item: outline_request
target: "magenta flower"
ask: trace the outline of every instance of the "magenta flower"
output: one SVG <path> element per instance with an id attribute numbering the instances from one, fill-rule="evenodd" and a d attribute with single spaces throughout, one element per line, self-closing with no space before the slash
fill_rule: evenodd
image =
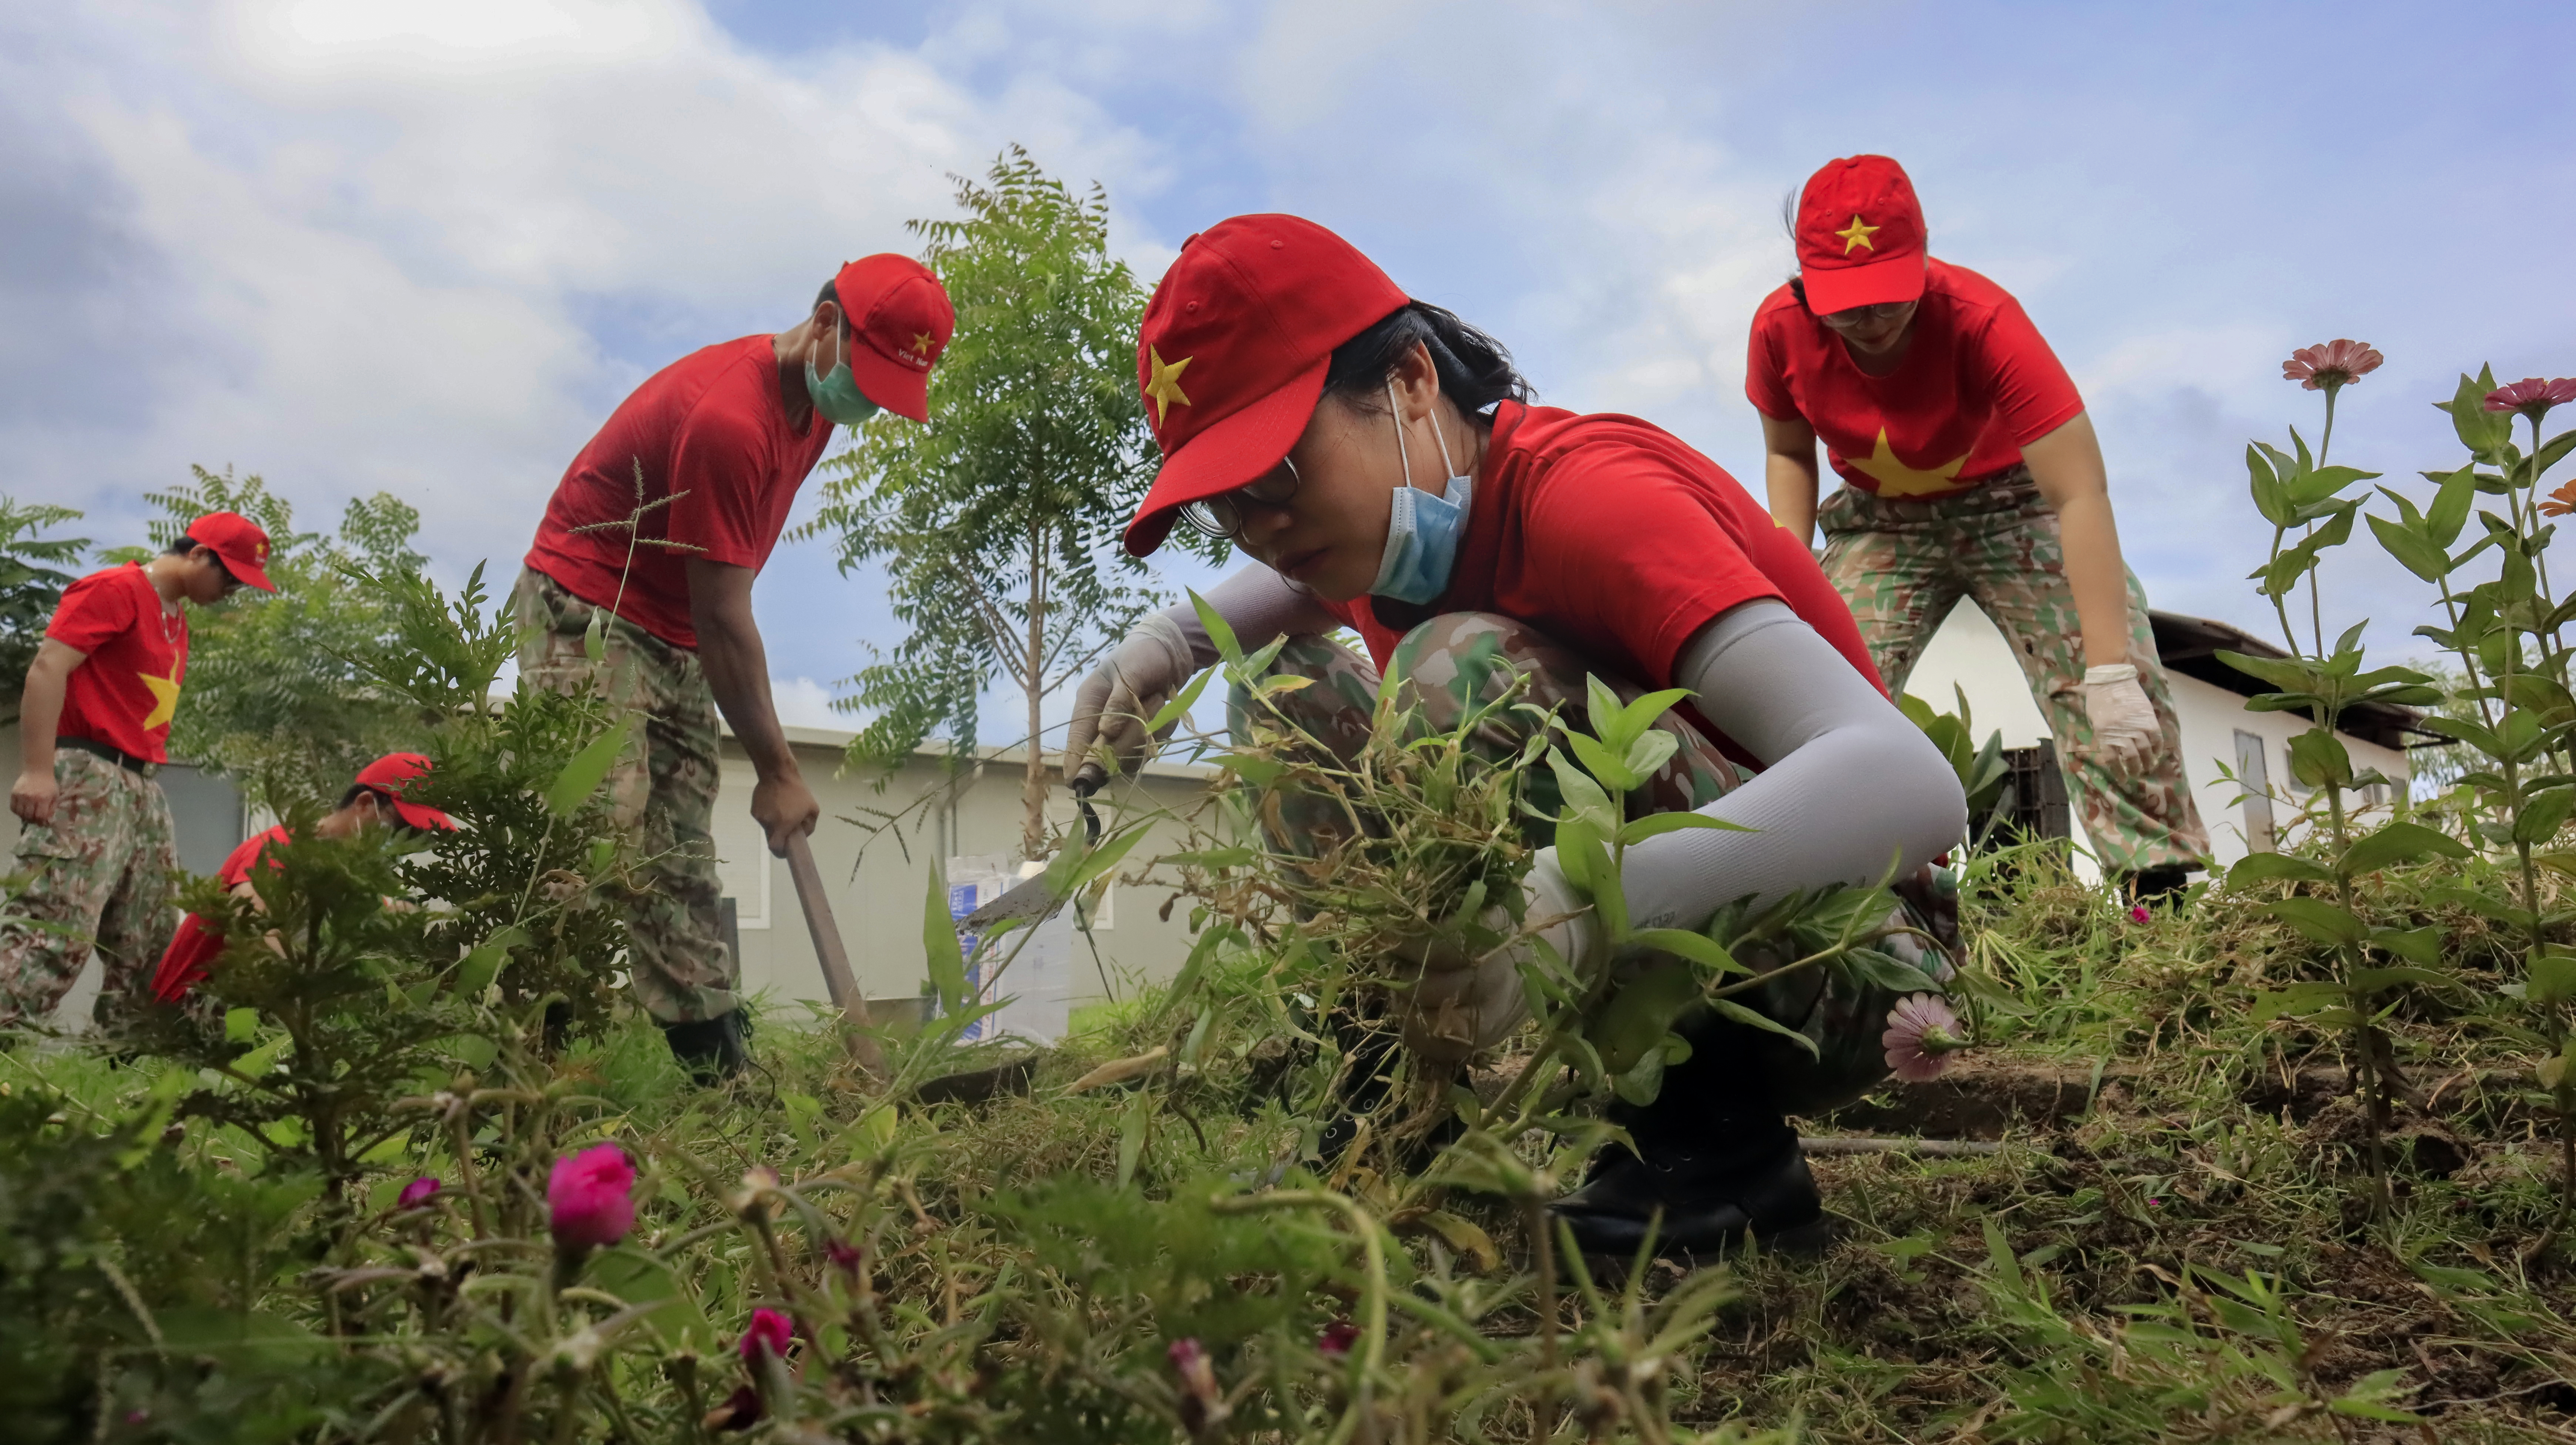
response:
<path id="1" fill-rule="evenodd" d="M 1317 1348 L 1323 1354 L 1337 1357 L 1346 1356 L 1359 1337 L 1360 1332 L 1357 1325 L 1348 1321 L 1335 1321 L 1325 1328 L 1318 1341 Z"/>
<path id="2" fill-rule="evenodd" d="M 559 1248 L 574 1253 L 619 1242 L 632 1229 L 635 1213 L 632 1192 L 637 1175 L 621 1147 L 610 1141 L 556 1160 L 548 1182 L 549 1227 Z"/>
<path id="3" fill-rule="evenodd" d="M 2490 412 L 2517 412 L 2538 421 L 2554 406 L 2576 401 L 2576 377 L 2545 380 L 2534 377 L 2504 386 L 2488 393 L 2484 399 L 2484 409 Z"/>
<path id="4" fill-rule="evenodd" d="M 403 1187 L 398 1196 L 396 1207 L 398 1211 L 407 1212 L 425 1208 L 442 1187 L 441 1181 L 435 1177 L 423 1176 L 415 1179 Z"/>
<path id="5" fill-rule="evenodd" d="M 1890 1011 L 1882 1041 L 1888 1067 L 1905 1082 L 1926 1082 L 1947 1071 L 1950 1054 L 1970 1045 L 1956 1033 L 1959 1020 L 1940 995 L 1926 993 L 1906 996 Z"/>
<path id="6" fill-rule="evenodd" d="M 794 1336 L 794 1324 L 785 1314 L 765 1307 L 754 1310 L 749 1326 L 740 1341 L 740 1353 L 746 1362 L 757 1366 L 763 1352 L 783 1358 Z"/>
<path id="7" fill-rule="evenodd" d="M 1202 1438 L 1229 1416 L 1230 1410 L 1205 1348 L 1194 1338 L 1185 1337 L 1173 1341 L 1167 1352 L 1168 1360 L 1180 1377 L 1183 1387 L 1180 1409 L 1184 1425 L 1193 1438 Z"/>
<path id="8" fill-rule="evenodd" d="M 857 1245 L 840 1239 L 830 1239 L 825 1242 L 824 1252 L 829 1262 L 837 1268 L 854 1275 L 858 1273 L 863 1261 L 863 1253 Z"/>
<path id="9" fill-rule="evenodd" d="M 2150 921 L 2150 912 L 2144 904 L 2132 904 L 2129 914 L 2133 922 L 2140 924 L 2144 924 Z"/>
<path id="10" fill-rule="evenodd" d="M 2283 379 L 2300 381 L 2307 390 L 2323 389 L 2351 383 L 2382 365 L 2385 357 L 2367 344 L 2339 338 L 2332 342 L 2296 349 L 2283 365 Z"/>

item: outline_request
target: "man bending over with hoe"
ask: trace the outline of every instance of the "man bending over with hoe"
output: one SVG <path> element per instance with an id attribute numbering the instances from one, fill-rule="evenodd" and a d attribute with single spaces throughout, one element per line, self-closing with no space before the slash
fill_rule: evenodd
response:
<path id="1" fill-rule="evenodd" d="M 743 744 L 758 777 L 749 806 L 775 855 L 815 828 L 821 807 L 802 779 L 774 711 L 765 654 L 750 604 L 752 581 L 779 539 L 798 488 L 828 446 L 833 425 L 855 426 L 882 410 L 925 422 L 927 376 L 954 332 L 954 311 L 937 277 L 908 257 L 879 253 L 844 265 L 795 327 L 708 346 L 664 367 L 624 401 L 570 467 L 552 498 L 513 595 L 524 677 L 565 692 L 594 687 L 636 723 L 608 782 L 617 823 L 642 860 L 628 892 L 629 967 L 638 1000 L 662 1027 L 677 1059 L 702 1081 L 736 1072 L 747 1062 L 735 960 L 720 937 L 720 890 L 710 829 L 718 784 L 718 710 Z M 584 643 L 595 626 L 603 648 L 594 662 Z"/>

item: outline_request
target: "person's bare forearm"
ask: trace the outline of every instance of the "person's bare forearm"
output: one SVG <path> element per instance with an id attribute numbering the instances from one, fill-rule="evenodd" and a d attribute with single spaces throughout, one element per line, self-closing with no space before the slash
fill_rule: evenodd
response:
<path id="1" fill-rule="evenodd" d="M 2129 662 L 2129 603 L 2126 570 L 2107 487 L 2107 477 L 2097 438 L 2087 415 L 2081 414 L 2022 449 L 2039 492 L 2058 517 L 2064 568 L 2078 615 L 2088 668 Z"/>
<path id="2" fill-rule="evenodd" d="M 1763 415 L 1762 423 L 1765 451 L 1765 496 L 1773 520 L 1805 546 L 1812 546 L 1820 492 L 1820 471 L 1817 433 L 1803 417 L 1784 419 Z"/>
<path id="3" fill-rule="evenodd" d="M 1766 495 L 1770 514 L 1775 522 L 1803 544 L 1811 545 L 1818 506 L 1820 478 L 1812 455 L 1802 464 L 1798 459 L 1774 453 L 1766 456 Z"/>
<path id="4" fill-rule="evenodd" d="M 53 770 L 60 717 L 66 694 L 68 670 L 60 667 L 57 661 L 41 652 L 30 667 L 23 690 L 20 713 L 22 773 L 50 776 Z"/>
<path id="5" fill-rule="evenodd" d="M 762 640 L 747 607 L 711 609 L 696 621 L 700 662 L 716 704 L 761 779 L 801 777 L 775 711 Z"/>

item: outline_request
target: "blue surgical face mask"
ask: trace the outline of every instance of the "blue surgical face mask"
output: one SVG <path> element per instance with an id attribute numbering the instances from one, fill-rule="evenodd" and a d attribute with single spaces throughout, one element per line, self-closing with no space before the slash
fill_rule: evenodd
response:
<path id="1" fill-rule="evenodd" d="M 1403 482 L 1394 490 L 1387 540 L 1371 593 L 1418 605 L 1431 602 L 1446 590 L 1472 502 L 1473 478 L 1458 475 L 1435 416 L 1434 427 L 1449 476 L 1444 495 L 1436 495 L 1412 486 L 1403 422 L 1390 381 L 1388 397 L 1396 428 Z"/>
<path id="2" fill-rule="evenodd" d="M 833 346 L 833 370 L 827 374 L 818 373 L 809 354 L 805 364 L 805 379 L 809 396 L 817 412 L 828 421 L 853 428 L 877 414 L 880 408 L 857 388 L 853 372 L 839 354 L 846 337 L 846 329 L 836 322 Z"/>

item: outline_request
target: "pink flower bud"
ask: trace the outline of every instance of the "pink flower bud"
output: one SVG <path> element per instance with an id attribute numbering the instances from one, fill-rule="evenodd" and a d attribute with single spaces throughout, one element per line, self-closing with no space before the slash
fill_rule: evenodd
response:
<path id="1" fill-rule="evenodd" d="M 1357 1325 L 1348 1321 L 1335 1321 L 1326 1327 L 1319 1338 L 1317 1346 L 1319 1352 L 1329 1356 L 1346 1356 L 1359 1337 L 1360 1332 Z"/>
<path id="2" fill-rule="evenodd" d="M 441 1181 L 435 1177 L 423 1176 L 415 1179 L 403 1187 L 398 1196 L 396 1208 L 401 1211 L 411 1211 L 426 1208 L 431 1200 L 442 1188 Z"/>
<path id="3" fill-rule="evenodd" d="M 783 1357 L 794 1337 L 794 1324 L 785 1314 L 768 1308 L 759 1308 L 754 1311 L 749 1325 L 740 1342 L 740 1353 L 746 1362 L 757 1366 L 762 1352 Z"/>
<path id="4" fill-rule="evenodd" d="M 838 1239 L 830 1239 L 825 1242 L 824 1252 L 831 1265 L 854 1275 L 859 1272 L 863 1261 L 863 1254 L 859 1247 L 850 1242 Z"/>
<path id="5" fill-rule="evenodd" d="M 2150 911 L 2144 904 L 2133 904 L 2129 912 L 2132 922 L 2144 924 L 2150 921 Z"/>
<path id="6" fill-rule="evenodd" d="M 551 1170 L 547 1194 L 550 1230 L 559 1248 L 575 1252 L 617 1243 L 633 1228 L 635 1210 L 632 1195 L 636 1174 L 622 1148 L 611 1141 L 558 1159 Z"/>

